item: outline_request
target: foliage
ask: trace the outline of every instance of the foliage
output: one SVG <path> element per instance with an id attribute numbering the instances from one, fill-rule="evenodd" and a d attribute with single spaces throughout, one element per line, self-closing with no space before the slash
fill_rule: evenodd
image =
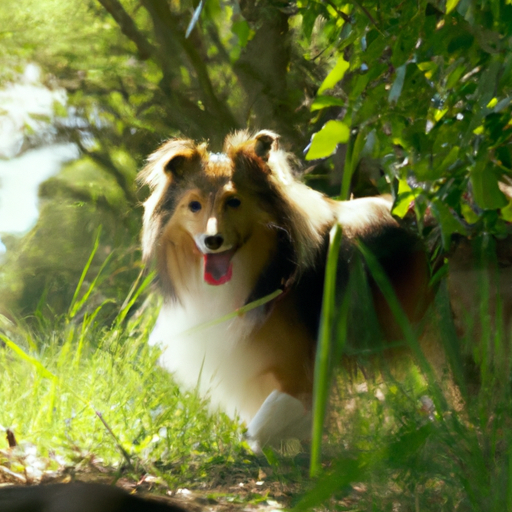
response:
<path id="1" fill-rule="evenodd" d="M 336 344 L 326 349 L 323 344 L 317 356 L 314 430 L 313 435 L 312 470 L 318 481 L 297 503 L 295 511 L 309 510 L 322 504 L 331 508 L 342 502 L 342 510 L 476 510 L 508 510 L 512 503 L 510 418 L 512 413 L 512 398 L 510 386 L 511 361 L 509 356 L 510 330 L 505 329 L 509 318 L 494 310 L 495 290 L 500 276 L 482 272 L 475 295 L 480 300 L 479 315 L 463 319 L 465 336 L 458 333 L 453 322 L 446 283 L 442 285 L 437 295 L 432 318 L 433 324 L 421 340 L 408 323 L 386 277 L 371 254 L 362 246 L 361 251 L 374 280 L 385 295 L 395 316 L 401 325 L 409 352 L 414 358 L 414 365 L 408 366 L 401 353 L 401 367 L 388 355 L 391 362 L 374 357 L 374 362 L 360 372 L 341 371 L 339 397 L 332 403 L 331 418 L 327 423 L 339 434 L 330 442 L 345 447 L 340 456 L 328 470 L 320 464 L 319 444 L 322 439 L 324 452 L 329 448 L 322 436 L 326 406 L 325 383 L 331 381 L 330 361 L 335 357 Z M 355 288 L 347 291 L 338 320 L 334 325 L 336 343 L 344 346 L 347 332 L 345 304 L 355 303 Z M 324 295 L 323 325 L 327 324 L 335 298 Z M 495 259 L 493 245 L 482 248 L 484 258 Z M 326 286 L 335 280 L 335 267 L 326 276 Z M 497 315 L 496 328 L 491 327 L 491 315 Z M 468 366 L 466 356 L 470 352 L 475 362 Z M 479 326 L 477 339 L 475 344 L 474 328 Z M 362 356 L 365 350 L 358 345 Z M 444 363 L 450 367 L 443 371 Z"/>
<path id="2" fill-rule="evenodd" d="M 39 193 L 41 204 L 40 216 L 36 225 L 22 240 L 8 246 L 5 262 L 0 266 L 0 307 L 2 311 L 20 316 L 39 314 L 58 317 L 66 312 L 81 272 L 90 254 L 92 243 L 101 228 L 100 246 L 93 261 L 92 272 L 97 272 L 106 259 L 110 259 L 95 291 L 94 300 L 89 301 L 88 306 L 108 300 L 110 304 L 97 320 L 111 320 L 119 309 L 130 287 L 141 270 L 139 242 L 140 218 L 137 210 L 132 210 L 120 188 L 115 186 L 115 180 L 90 160 L 82 159 L 67 165 L 58 176 L 51 178 L 41 185 Z"/>
<path id="3" fill-rule="evenodd" d="M 339 396 L 330 409 L 329 444 L 324 436 L 324 457 L 314 485 L 308 483 L 297 469 L 287 470 L 291 463 L 268 453 L 268 462 L 247 454 L 239 428 L 222 415 L 212 415 L 194 393 L 183 394 L 157 364 L 158 351 L 146 344 L 155 319 L 157 305 L 148 303 L 135 313 L 131 306 L 149 284 L 151 275 L 132 291 L 111 327 L 104 327 L 95 320 L 108 303 L 83 308 L 82 300 L 89 301 L 98 280 L 93 274 L 90 285 L 82 278 L 67 313 L 56 325 L 40 314 L 37 328 L 11 323 L 0 317 L 2 331 L 0 361 L 2 367 L 0 425 L 11 428 L 22 443 L 32 443 L 47 463 L 46 471 L 72 467 L 78 473 L 100 467 L 110 475 L 138 480 L 144 474 L 165 487 L 210 488 L 213 473 L 237 486 L 250 478 L 280 481 L 281 492 L 298 480 L 300 487 L 293 487 L 294 510 L 307 510 L 325 505 L 326 510 L 443 510 L 508 510 L 511 498 L 510 465 L 510 423 L 512 398 L 508 380 L 493 368 L 491 360 L 479 366 L 488 373 L 487 384 L 459 411 L 437 401 L 435 407 L 427 397 L 450 393 L 449 384 L 411 366 L 397 375 L 392 368 L 381 368 L 387 379 L 362 377 L 342 370 L 339 376 Z M 0 451 L 0 465 L 37 480 L 41 477 L 34 462 L 29 463 L 16 451 L 13 458 Z M 445 293 L 441 293 L 436 306 L 445 314 L 438 325 L 448 338 L 456 333 L 450 323 Z M 506 347 L 489 338 L 498 359 L 505 360 Z M 250 501 L 263 499 L 257 495 L 247 497 Z M 83 277 L 92 270 L 86 265 Z M 85 308 L 85 316 L 77 314 Z"/>
<path id="4" fill-rule="evenodd" d="M 485 231 L 502 236 L 508 231 L 504 221 L 510 221 L 510 199 L 500 189 L 499 182 L 506 183 L 512 176 L 511 125 L 512 77 L 512 5 L 507 1 L 494 0 L 487 2 L 465 0 L 450 2 L 411 2 L 387 4 L 385 10 L 379 8 L 380 1 L 348 4 L 341 2 L 303 2 L 299 10 L 303 18 L 303 29 L 307 37 L 321 16 L 336 63 L 320 87 L 312 107 L 314 114 L 337 109 L 340 114 L 335 121 L 330 121 L 315 136 L 307 158 L 328 157 L 333 151 L 335 142 L 345 142 L 345 137 L 335 135 L 333 122 L 343 131 L 349 126 L 352 134 L 344 172 L 352 173 L 361 156 L 379 159 L 384 165 L 387 182 L 378 184 L 381 191 L 386 191 L 391 183 L 397 196 L 395 212 L 404 215 L 412 200 L 420 226 L 428 208 L 440 225 L 446 250 L 452 233 L 473 234 Z M 328 126 L 329 132 L 321 152 L 315 142 L 322 137 Z M 343 108 L 336 107 L 342 100 Z"/>
<path id="5" fill-rule="evenodd" d="M 185 31 L 195 7 L 191 1 L 169 3 L 155 0 L 121 2 L 117 0 L 61 2 L 57 0 L 22 0 L 16 5 L 2 5 L 0 17 L 10 28 L 2 34 L 0 52 L 11 65 L 3 69 L 6 79 L 14 58 L 37 62 L 46 71 L 48 85 L 65 87 L 73 118 L 61 123 L 61 130 L 116 179 L 130 202 L 136 202 L 133 184 L 123 176 L 122 168 L 112 159 L 111 150 L 123 149 L 133 155 L 138 163 L 166 137 L 182 134 L 197 139 L 207 138 L 219 149 L 224 136 L 231 130 L 249 125 L 276 129 L 300 148 L 305 140 L 308 111 L 302 106 L 304 90 L 313 95 L 314 83 L 320 78 L 310 71 L 311 66 L 290 44 L 289 11 L 271 1 L 242 3 L 207 1 L 201 19 L 186 38 Z"/>
<path id="6" fill-rule="evenodd" d="M 441 225 L 446 246 L 452 233 L 474 233 L 484 230 L 501 236 L 506 230 L 503 220 L 510 220 L 512 205 L 497 184 L 510 178 L 512 165 L 510 111 L 512 74 L 511 31 L 512 4 L 507 0 L 481 0 L 394 2 L 381 9 L 380 0 L 359 3 L 300 1 L 290 5 L 268 0 L 239 2 L 211 0 L 199 6 L 189 0 L 178 2 L 111 0 L 72 2 L 21 0 L 14 5 L 1 5 L 0 17 L 10 29 L 2 33 L 3 79 L 20 59 L 38 62 L 46 72 L 48 83 L 66 88 L 73 111 L 72 121 L 62 122 L 61 129 L 114 178 L 132 204 L 136 202 L 135 188 L 111 153 L 122 150 L 132 155 L 138 164 L 164 137 L 181 134 L 198 139 L 207 138 L 218 148 L 226 132 L 241 127 L 274 128 L 298 154 L 311 134 L 315 134 L 307 157 L 322 168 L 335 166 L 330 178 L 347 174 L 345 190 L 356 167 L 364 182 L 369 160 L 377 160 L 383 165 L 386 179 L 374 184 L 382 191 L 392 187 L 398 196 L 396 211 L 403 215 L 412 199 L 418 220 L 422 224 L 427 208 Z M 327 164 L 317 161 L 330 155 L 340 143 L 339 156 Z"/>

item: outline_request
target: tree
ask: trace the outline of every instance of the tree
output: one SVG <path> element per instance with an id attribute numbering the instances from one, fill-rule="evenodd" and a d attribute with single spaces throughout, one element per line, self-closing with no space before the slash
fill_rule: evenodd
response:
<path id="1" fill-rule="evenodd" d="M 111 148 L 128 151 L 140 162 L 164 138 L 174 135 L 183 135 L 198 139 L 209 139 L 218 150 L 225 135 L 234 129 L 248 126 L 274 128 L 298 149 L 305 145 L 309 112 L 303 105 L 305 93 L 312 95 L 318 78 L 315 65 L 311 65 L 292 44 L 289 22 L 295 10 L 273 1 L 234 3 L 215 0 L 206 2 L 201 21 L 196 24 L 187 38 L 185 32 L 193 11 L 192 3 L 174 4 L 157 0 L 130 1 L 109 0 L 63 3 L 53 0 L 37 3 L 32 0 L 22 0 L 21 5 L 4 8 L 3 17 L 12 29 L 4 39 L 4 53 L 15 52 L 40 64 L 47 73 L 48 79 L 67 89 L 70 104 L 74 109 L 74 123 L 62 123 L 60 127 L 88 155 L 114 177 L 132 203 L 136 202 L 133 186 L 111 156 Z"/>
<path id="2" fill-rule="evenodd" d="M 335 159 L 338 175 L 348 162 L 344 192 L 361 157 L 377 159 L 383 165 L 389 181 L 398 178 L 401 196 L 396 211 L 402 215 L 408 198 L 414 197 L 419 219 L 429 205 L 444 224 L 446 239 L 453 231 L 465 231 L 465 227 L 451 217 L 454 211 L 465 223 L 483 225 L 495 232 L 504 230 L 496 211 L 510 221 L 512 209 L 498 187 L 512 167 L 509 139 L 512 62 L 511 50 L 512 6 L 509 0 L 391 2 L 382 10 L 380 0 L 349 3 L 337 0 L 288 3 L 275 0 L 205 1 L 203 9 L 192 1 L 130 0 L 46 1 L 22 0 L 14 6 L 3 6 L 0 14 L 11 30 L 3 34 L 4 58 L 17 54 L 40 63 L 54 81 L 67 89 L 77 122 L 60 126 L 90 156 L 113 176 L 131 203 L 136 203 L 136 193 L 132 183 L 111 154 L 113 148 L 131 153 L 139 163 L 162 139 L 175 134 L 209 140 L 218 150 L 225 134 L 238 127 L 269 128 L 279 131 L 287 145 L 299 155 L 313 133 L 318 132 L 307 158 L 315 160 L 329 157 L 338 143 L 344 145 L 345 163 Z M 195 8 L 199 17 L 191 24 Z"/>
<path id="3" fill-rule="evenodd" d="M 501 237 L 507 234 L 512 216 L 509 181 L 512 175 L 511 124 L 512 78 L 512 5 L 510 0 L 421 0 L 417 2 L 387 2 L 384 10 L 380 0 L 348 3 L 340 0 L 283 2 L 276 0 L 214 0 L 173 2 L 160 0 L 42 0 L 21 0 L 0 6 L 0 18 L 8 29 L 2 33 L 0 78 L 10 79 L 19 62 L 37 62 L 45 72 L 48 85 L 64 87 L 68 95 L 68 115 L 57 120 L 58 136 L 72 140 L 121 189 L 130 208 L 136 208 L 144 194 L 136 189 L 133 171 L 163 139 L 177 135 L 209 140 L 218 151 L 225 134 L 236 128 L 272 128 L 282 135 L 284 145 L 300 156 L 313 136 L 306 158 L 311 163 L 307 177 L 313 185 L 336 195 L 361 194 L 393 191 L 396 201 L 394 212 L 401 217 L 413 208 L 421 232 L 425 221 L 439 223 L 444 250 L 449 248 L 452 233 L 473 235 L 484 232 Z M 82 202 L 85 196 L 68 186 L 69 195 Z"/>
<path id="4" fill-rule="evenodd" d="M 343 194 L 347 197 L 351 175 L 362 157 L 376 157 L 383 165 L 387 180 L 379 187 L 382 192 L 392 184 L 397 198 L 394 212 L 403 217 L 412 201 L 420 227 L 429 208 L 441 227 L 444 247 L 448 249 L 451 233 L 474 234 L 486 231 L 503 237 L 509 229 L 505 221 L 512 221 L 509 183 L 512 166 L 511 140 L 512 130 L 510 104 L 512 100 L 512 4 L 508 1 L 452 1 L 442 2 L 427 1 L 386 4 L 386 10 L 379 9 L 380 2 L 324 3 L 306 2 L 302 10 L 306 37 L 314 24 L 323 15 L 338 61 L 319 89 L 311 111 L 339 110 L 336 121 L 326 124 L 316 135 L 306 159 L 327 157 L 339 142 L 348 145 Z"/>

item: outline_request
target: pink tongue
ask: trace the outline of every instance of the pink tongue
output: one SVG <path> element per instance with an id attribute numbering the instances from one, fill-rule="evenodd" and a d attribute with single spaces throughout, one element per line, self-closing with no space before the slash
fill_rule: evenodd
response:
<path id="1" fill-rule="evenodd" d="M 220 253 L 210 254 L 204 254 L 204 278 L 205 282 L 211 285 L 220 285 L 229 281 L 232 276 L 232 268 L 231 259 L 234 253 L 232 250 Z"/>

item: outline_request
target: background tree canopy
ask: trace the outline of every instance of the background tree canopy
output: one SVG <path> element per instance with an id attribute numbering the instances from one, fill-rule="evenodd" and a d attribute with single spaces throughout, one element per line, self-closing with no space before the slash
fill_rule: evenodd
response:
<path id="1" fill-rule="evenodd" d="M 122 219 L 126 235 L 135 243 L 139 227 L 137 210 L 145 191 L 138 191 L 133 178 L 146 157 L 163 139 L 178 135 L 208 140 L 217 151 L 226 133 L 239 128 L 271 128 L 281 134 L 286 147 L 309 160 L 308 179 L 315 186 L 338 196 L 392 191 L 396 198 L 395 214 L 405 216 L 412 201 L 420 229 L 426 214 L 440 222 L 445 249 L 452 233 L 505 235 L 512 211 L 507 185 L 512 176 L 511 134 L 512 68 L 512 1 L 506 0 L 359 1 L 201 0 L 200 4 L 186 0 L 20 0 L 1 3 L 0 16 L 4 29 L 0 35 L 0 77 L 6 83 L 29 61 L 41 66 L 48 87 L 62 87 L 68 92 L 68 108 L 56 105 L 55 138 L 74 141 L 95 171 L 108 175 L 109 186 L 116 187 L 124 198 L 109 202 L 106 194 L 76 185 L 71 178 L 56 178 L 41 189 L 42 198 L 68 197 L 104 206 Z"/>

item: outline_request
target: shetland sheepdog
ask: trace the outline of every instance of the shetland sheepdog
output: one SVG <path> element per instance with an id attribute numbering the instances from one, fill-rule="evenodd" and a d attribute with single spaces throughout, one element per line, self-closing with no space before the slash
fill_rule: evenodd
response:
<path id="1" fill-rule="evenodd" d="M 161 363 L 183 387 L 197 390 L 217 408 L 246 422 L 248 439 L 255 451 L 267 444 L 275 445 L 289 437 L 305 439 L 309 436 L 314 359 L 322 296 L 329 232 L 336 222 L 341 225 L 343 236 L 338 268 L 338 285 L 341 292 L 348 282 L 356 252 L 354 241 L 359 240 L 374 252 L 385 270 L 406 313 L 412 321 L 425 310 L 422 303 L 427 291 L 429 274 L 426 257 L 416 238 L 400 226 L 390 213 L 391 201 L 381 197 L 357 199 L 343 202 L 335 201 L 301 183 L 294 174 L 292 156 L 280 149 L 278 134 L 264 130 L 252 136 L 244 131 L 227 136 L 223 153 L 210 153 L 206 145 L 183 139 L 169 140 L 150 156 L 140 179 L 150 187 L 151 194 L 145 205 L 142 241 L 145 260 L 155 259 L 164 303 L 149 342 L 162 346 Z M 396 328 L 384 298 L 370 281 L 371 296 L 383 337 L 394 338 Z M 274 299 L 248 312 L 233 315 L 239 308 L 281 290 Z"/>

